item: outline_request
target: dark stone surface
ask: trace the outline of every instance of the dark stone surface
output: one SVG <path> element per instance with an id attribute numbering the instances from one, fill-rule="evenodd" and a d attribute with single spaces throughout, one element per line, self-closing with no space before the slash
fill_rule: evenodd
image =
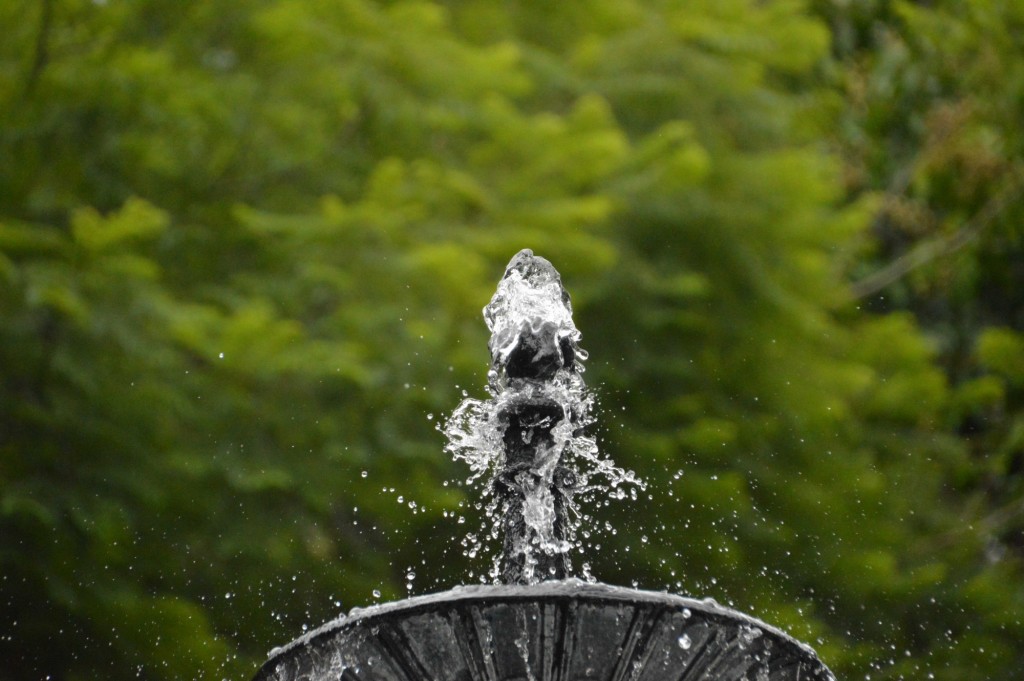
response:
<path id="1" fill-rule="evenodd" d="M 368 608 L 327 624 L 271 654 L 254 681 L 474 681 L 827 681 L 835 679 L 811 649 L 767 624 L 710 601 L 569 580 L 525 586 L 473 586 Z"/>

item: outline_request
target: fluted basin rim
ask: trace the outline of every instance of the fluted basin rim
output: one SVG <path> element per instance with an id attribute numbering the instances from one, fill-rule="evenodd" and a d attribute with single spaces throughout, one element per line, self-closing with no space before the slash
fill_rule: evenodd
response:
<path id="1" fill-rule="evenodd" d="M 664 592 L 658 592 L 587 582 L 573 578 L 528 585 L 475 585 L 457 586 L 450 590 L 364 607 L 357 607 L 309 632 L 283 646 L 272 649 L 262 669 L 267 668 L 291 652 L 342 630 L 361 625 L 372 625 L 373 621 L 398 615 L 407 617 L 445 605 L 473 602 L 491 603 L 498 602 L 531 602 L 569 600 L 593 602 L 633 604 L 644 603 L 678 609 L 686 608 L 707 615 L 712 619 L 722 619 L 758 628 L 784 642 L 795 646 L 817 663 L 821 664 L 812 648 L 775 627 L 759 619 L 720 604 L 711 598 L 697 599 Z"/>

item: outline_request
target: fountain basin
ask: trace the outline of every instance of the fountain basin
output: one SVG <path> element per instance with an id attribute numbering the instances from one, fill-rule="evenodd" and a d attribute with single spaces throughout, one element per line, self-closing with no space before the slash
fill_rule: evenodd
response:
<path id="1" fill-rule="evenodd" d="M 708 600 L 698 600 L 665 593 L 635 590 L 569 579 L 529 585 L 478 585 L 359 609 L 328 623 L 273 652 L 253 681 L 421 681 L 685 681 L 708 680 L 737 681 L 834 681 L 833 675 L 810 648 L 768 624 Z"/>

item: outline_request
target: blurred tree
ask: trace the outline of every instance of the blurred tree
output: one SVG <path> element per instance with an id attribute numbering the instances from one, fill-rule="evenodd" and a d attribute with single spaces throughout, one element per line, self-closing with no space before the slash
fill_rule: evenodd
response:
<path id="1" fill-rule="evenodd" d="M 1018 3 L 944 0 L 933 3 L 819 3 L 818 9 L 834 28 L 845 103 L 833 140 L 844 157 L 846 194 L 852 198 L 873 194 L 879 203 L 857 257 L 851 264 L 854 294 L 873 314 L 912 313 L 934 353 L 934 365 L 943 373 L 948 395 L 934 417 L 942 429 L 955 437 L 965 453 L 948 462 L 943 473 L 945 503 L 962 509 L 957 524 L 921 543 L 933 551 L 964 550 L 945 580 L 958 605 L 972 614 L 961 628 L 949 626 L 958 647 L 974 647 L 973 658 L 948 660 L 947 678 L 1014 678 L 1024 674 L 1021 579 L 1024 562 L 1024 408 L 1018 374 L 1024 364 L 1023 239 L 1024 149 L 1019 123 L 1024 112 L 1024 65 L 1019 48 L 1024 27 L 1024 12 Z"/>
<path id="2" fill-rule="evenodd" d="M 994 306 L 968 351 L 970 381 L 956 373 L 917 304 L 860 310 L 848 292 L 900 251 L 878 247 L 863 227 L 891 211 L 886 160 L 905 134 L 867 117 L 886 100 L 854 85 L 878 82 L 886 68 L 944 69 L 952 92 L 972 93 L 982 85 L 921 47 L 959 21 L 963 54 L 985 45 L 996 3 L 970 3 L 972 19 L 902 5 L 852 9 L 747 0 L 687 3 L 592 0 L 576 3 L 245 0 L 231 3 L 41 1 L 0 6 L 9 33 L 0 51 L 0 258 L 0 601 L 10 625 L 0 641 L 1 679 L 249 677 L 268 648 L 380 592 L 386 598 L 478 580 L 488 563 L 463 557 L 457 539 L 482 521 L 461 469 L 444 459 L 434 425 L 467 392 L 483 390 L 487 340 L 480 314 L 509 256 L 526 246 L 553 260 L 569 285 L 602 402 L 604 451 L 650 481 L 626 519 L 616 506 L 588 509 L 594 529 L 583 550 L 602 580 L 713 595 L 775 622 L 815 644 L 840 676 L 1017 679 L 1021 665 L 1021 562 L 1001 533 L 1014 526 L 1013 433 L 1020 430 L 1020 322 Z M 932 195 L 968 210 L 999 190 L 1003 174 L 980 175 L 964 199 L 949 195 L 956 176 L 928 171 Z M 992 135 L 1016 135 L 1010 110 L 976 108 Z M 944 290 L 981 310 L 980 291 L 954 280 Z M 991 417 L 981 437 L 963 430 L 965 417 Z M 1010 258 L 971 272 L 1016 272 Z M 1010 54 L 1013 22 L 992 48 Z M 915 116 L 926 99 L 914 94 L 901 106 Z"/>

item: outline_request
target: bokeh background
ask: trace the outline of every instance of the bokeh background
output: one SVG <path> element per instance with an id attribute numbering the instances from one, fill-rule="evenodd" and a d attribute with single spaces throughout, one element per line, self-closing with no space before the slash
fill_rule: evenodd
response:
<path id="1" fill-rule="evenodd" d="M 639 498 L 598 506 L 584 559 L 602 581 L 712 597 L 765 619 L 810 642 L 841 679 L 1019 680 L 1024 674 L 1024 6 L 1010 0 L 575 0 L 564 2 L 305 0 L 7 0 L 0 4 L 0 680 L 249 679 L 273 647 L 351 607 L 478 581 L 489 561 L 465 556 L 459 540 L 482 522 L 465 469 L 447 458 L 437 426 L 466 393 L 484 396 L 487 333 L 480 314 L 511 255 L 525 246 L 554 261 L 571 291 L 599 408 L 602 451 L 649 482 Z"/>

